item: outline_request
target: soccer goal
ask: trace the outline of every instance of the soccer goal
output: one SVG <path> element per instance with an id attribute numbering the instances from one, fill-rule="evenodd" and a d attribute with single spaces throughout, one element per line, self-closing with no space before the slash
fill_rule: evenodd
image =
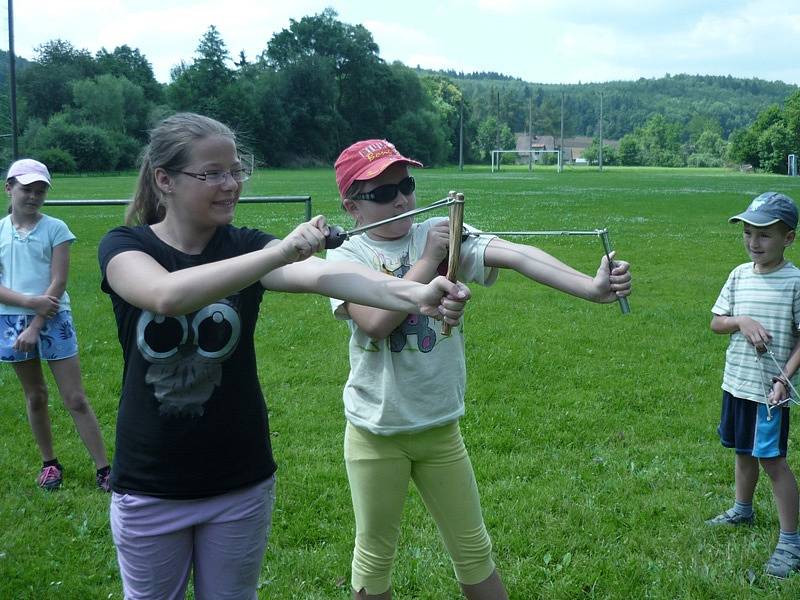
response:
<path id="1" fill-rule="evenodd" d="M 506 154 L 528 155 L 529 159 L 529 170 L 532 170 L 534 163 L 540 161 L 543 154 L 555 154 L 557 160 L 558 172 L 562 171 L 561 158 L 561 150 L 491 150 L 491 162 L 492 174 L 496 170 L 500 171 L 501 155 Z"/>

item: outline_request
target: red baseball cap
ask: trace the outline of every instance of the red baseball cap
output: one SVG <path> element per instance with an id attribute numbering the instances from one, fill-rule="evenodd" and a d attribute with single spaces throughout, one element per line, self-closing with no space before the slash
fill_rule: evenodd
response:
<path id="1" fill-rule="evenodd" d="M 416 167 L 423 167 L 422 163 L 405 157 L 399 153 L 393 144 L 386 140 L 376 139 L 358 141 L 342 151 L 335 163 L 335 170 L 337 183 L 341 198 L 344 199 L 347 192 L 354 182 L 373 179 L 379 175 L 391 165 L 398 163 Z"/>

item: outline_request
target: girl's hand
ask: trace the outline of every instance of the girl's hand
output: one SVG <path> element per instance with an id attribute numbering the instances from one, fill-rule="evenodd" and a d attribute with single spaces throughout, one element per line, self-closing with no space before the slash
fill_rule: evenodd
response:
<path id="1" fill-rule="evenodd" d="M 766 350 L 766 343 L 770 342 L 772 337 L 769 333 L 758 321 L 746 316 L 740 316 L 736 318 L 739 330 L 745 337 L 757 350 L 762 351 Z"/>
<path id="2" fill-rule="evenodd" d="M 598 301 L 607 303 L 616 301 L 619 297 L 628 296 L 631 292 L 631 282 L 630 263 L 623 261 L 614 261 L 614 268 L 609 272 L 608 258 L 603 254 L 600 265 L 594 278 L 593 283 Z M 612 251 L 609 256 L 613 259 L 616 252 Z"/>
<path id="3" fill-rule="evenodd" d="M 325 248 L 325 237 L 329 230 L 324 216 L 318 215 L 309 221 L 299 225 L 276 246 L 286 259 L 287 264 L 304 260 Z"/>
<path id="4" fill-rule="evenodd" d="M 28 326 L 17 338 L 13 344 L 13 348 L 15 351 L 28 353 L 33 351 L 37 346 L 39 339 L 39 331 Z"/>
<path id="5" fill-rule="evenodd" d="M 58 312 L 59 306 L 59 299 L 53 296 L 47 295 L 40 295 L 38 296 L 30 296 L 28 309 L 29 308 L 33 310 L 39 315 L 47 319 L 51 318 Z"/>
<path id="6" fill-rule="evenodd" d="M 448 257 L 449 238 L 449 219 L 446 218 L 430 227 L 427 235 L 425 247 L 421 257 L 423 259 L 427 259 L 437 265 Z"/>
<path id="7" fill-rule="evenodd" d="M 457 325 L 463 315 L 465 304 L 471 296 L 469 288 L 461 283 L 453 283 L 442 276 L 438 276 L 429 283 L 420 288 L 419 296 L 416 300 L 421 314 L 445 321 L 451 325 Z"/>

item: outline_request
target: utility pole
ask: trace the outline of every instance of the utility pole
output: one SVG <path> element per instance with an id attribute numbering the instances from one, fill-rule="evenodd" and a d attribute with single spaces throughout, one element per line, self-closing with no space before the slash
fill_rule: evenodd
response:
<path id="1" fill-rule="evenodd" d="M 496 131 L 496 149 L 501 149 L 500 146 L 500 93 L 498 88 L 496 95 L 496 118 L 497 122 Z"/>
<path id="2" fill-rule="evenodd" d="M 464 166 L 463 161 L 463 109 L 464 107 L 463 94 L 461 98 L 460 111 L 460 117 L 459 140 L 459 170 L 462 171 Z"/>
<path id="3" fill-rule="evenodd" d="M 560 173 L 563 169 L 563 159 L 564 137 L 564 103 L 565 95 L 563 91 L 561 93 L 561 104 L 560 127 L 560 140 L 559 145 L 558 164 L 557 171 Z"/>
<path id="4" fill-rule="evenodd" d="M 500 151 L 500 95 L 499 90 L 497 90 L 496 97 L 496 134 L 495 149 Z M 497 168 L 498 172 L 500 169 L 500 165 L 502 157 L 502 154 L 498 153 Z"/>
<path id="5" fill-rule="evenodd" d="M 599 133 L 599 171 L 602 172 L 603 170 L 603 93 L 601 89 L 600 94 L 600 110 Z"/>
<path id="6" fill-rule="evenodd" d="M 532 121 L 532 99 L 529 95 L 529 142 L 528 146 L 529 166 L 529 172 L 532 171 L 533 153 L 531 152 L 533 144 Z"/>
<path id="7" fill-rule="evenodd" d="M 17 116 L 16 79 L 14 44 L 13 9 L 13 0 L 7 0 L 8 12 L 9 44 L 9 75 L 10 97 L 11 125 L 12 130 L 11 134 L 12 144 L 12 160 L 16 161 L 18 158 L 18 139 Z"/>

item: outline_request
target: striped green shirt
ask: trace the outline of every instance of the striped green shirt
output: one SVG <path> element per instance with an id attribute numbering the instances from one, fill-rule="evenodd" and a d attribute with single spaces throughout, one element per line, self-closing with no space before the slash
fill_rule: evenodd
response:
<path id="1" fill-rule="evenodd" d="M 751 262 L 740 265 L 731 272 L 712 309 L 713 314 L 723 316 L 747 316 L 759 322 L 772 337 L 769 347 L 779 365 L 783 368 L 795 344 L 800 324 L 800 270 L 788 261 L 779 270 L 764 274 L 755 272 Z M 722 388 L 737 397 L 764 403 L 771 387 L 771 379 L 779 373 L 774 361 L 766 354 L 759 355 L 741 332 L 737 331 L 731 334 L 726 356 Z"/>

